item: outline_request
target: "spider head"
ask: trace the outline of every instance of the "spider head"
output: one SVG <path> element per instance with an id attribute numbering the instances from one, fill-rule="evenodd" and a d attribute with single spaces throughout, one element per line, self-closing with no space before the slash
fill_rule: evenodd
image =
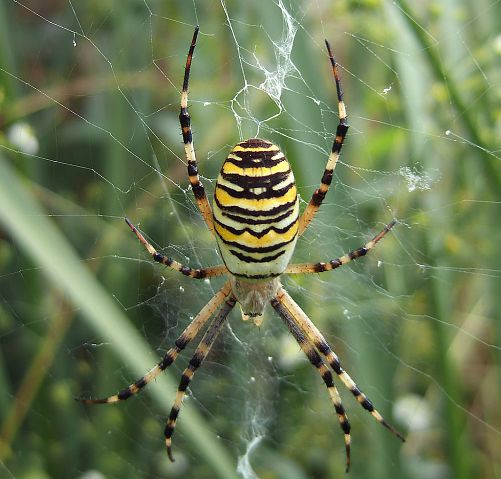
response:
<path id="1" fill-rule="evenodd" d="M 255 280 L 245 280 L 234 277 L 231 280 L 232 291 L 240 305 L 243 320 L 252 319 L 258 327 L 262 322 L 262 317 L 265 307 L 276 295 L 280 286 L 280 282 L 278 278 L 274 278 Z"/>
<path id="2" fill-rule="evenodd" d="M 245 321 L 252 319 L 255 325 L 259 327 L 262 324 L 263 320 L 263 314 L 255 314 L 251 315 L 244 313 L 243 309 L 241 307 L 242 320 Z"/>

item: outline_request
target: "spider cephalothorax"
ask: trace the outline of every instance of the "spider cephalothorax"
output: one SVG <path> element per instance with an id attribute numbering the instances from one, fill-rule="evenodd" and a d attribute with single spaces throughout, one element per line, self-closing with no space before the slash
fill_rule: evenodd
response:
<path id="1" fill-rule="evenodd" d="M 298 264 L 289 264 L 297 239 L 309 225 L 328 191 L 348 128 L 346 113 L 337 65 L 326 42 L 337 91 L 339 120 L 332 148 L 319 187 L 314 193 L 305 210 L 300 215 L 298 196 L 291 167 L 279 148 L 268 141 L 254 138 L 238 143 L 230 152 L 222 167 L 215 188 L 213 208 L 211 207 L 199 177 L 187 104 L 190 67 L 198 33 L 198 26 L 194 33 L 186 64 L 181 100 L 180 121 L 184 143 L 189 178 L 198 206 L 208 228 L 215 235 L 224 264 L 202 269 L 193 269 L 159 253 L 126 218 L 127 223 L 154 260 L 189 277 L 198 279 L 227 275 L 228 280 L 200 311 L 158 363 L 144 376 L 113 396 L 100 399 L 84 399 L 85 403 L 112 403 L 126 399 L 136 394 L 171 364 L 192 339 L 198 335 L 210 319 L 212 319 L 181 378 L 177 393 L 164 431 L 167 453 L 172 461 L 171 441 L 184 394 L 194 374 L 208 353 L 235 304 L 240 303 L 244 319 L 251 317 L 259 324 L 266 304 L 272 306 L 296 340 L 325 383 L 344 435 L 347 471 L 350 464 L 350 425 L 333 379 L 333 372 L 350 391 L 363 408 L 398 437 L 405 440 L 381 415 L 342 367 L 338 358 L 320 332 L 304 312 L 282 287 L 279 278 L 280 274 L 320 273 L 337 268 L 367 253 L 395 225 L 394 220 L 363 246 L 344 255 L 326 262 Z"/>
<path id="2" fill-rule="evenodd" d="M 247 280 L 234 277 L 230 277 L 230 283 L 232 291 L 241 308 L 242 313 L 242 317 L 245 321 L 251 317 L 256 325 L 261 325 L 264 309 L 277 294 L 280 289 L 281 285 L 278 278 L 273 278 L 258 280 Z"/>

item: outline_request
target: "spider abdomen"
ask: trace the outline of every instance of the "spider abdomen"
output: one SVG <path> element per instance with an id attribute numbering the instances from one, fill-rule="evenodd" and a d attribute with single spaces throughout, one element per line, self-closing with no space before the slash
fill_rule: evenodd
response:
<path id="1" fill-rule="evenodd" d="M 289 163 L 280 149 L 271 143 L 260 139 L 250 139 L 236 145 L 230 152 L 222 167 L 216 183 L 213 207 L 214 223 L 218 245 L 225 264 L 233 275 L 244 278 L 257 279 L 279 276 L 284 271 L 294 250 L 298 231 L 299 203 L 293 174 Z"/>

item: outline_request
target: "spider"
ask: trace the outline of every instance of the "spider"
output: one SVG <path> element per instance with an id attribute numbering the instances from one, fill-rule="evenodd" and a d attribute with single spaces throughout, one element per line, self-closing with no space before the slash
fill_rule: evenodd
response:
<path id="1" fill-rule="evenodd" d="M 334 372 L 363 408 L 401 440 L 406 440 L 374 407 L 372 403 L 343 368 L 338 357 L 318 329 L 282 286 L 279 277 L 283 274 L 320 273 L 332 270 L 366 254 L 395 226 L 395 219 L 363 246 L 328 262 L 289 264 L 297 240 L 307 228 L 321 205 L 330 186 L 334 170 L 348 129 L 347 116 L 337 63 L 333 57 L 329 43 L 325 41 L 336 86 L 339 118 L 333 145 L 319 187 L 313 194 L 305 210 L 300 214 L 298 196 L 291 167 L 281 150 L 269 141 L 255 138 L 240 142 L 232 149 L 223 164 L 215 186 L 214 201 L 211 207 L 199 176 L 193 143 L 190 116 L 188 110 L 188 88 L 191 64 L 199 30 L 196 26 L 186 60 L 179 115 L 190 183 L 199 209 L 208 228 L 216 239 L 224 264 L 202 269 L 193 269 L 159 253 L 126 217 L 126 223 L 155 261 L 190 278 L 200 279 L 226 275 L 228 280 L 195 317 L 157 364 L 142 377 L 116 394 L 102 399 L 80 399 L 87 404 L 119 402 L 135 395 L 167 368 L 208 323 L 206 330 L 181 378 L 172 408 L 164 430 L 166 448 L 169 459 L 174 462 L 171 443 L 183 398 L 194 374 L 208 354 L 234 306 L 239 303 L 244 321 L 250 318 L 259 326 L 266 305 L 271 304 L 325 383 L 344 435 L 346 455 L 346 472 L 350 466 L 350 425 L 332 374 Z"/>

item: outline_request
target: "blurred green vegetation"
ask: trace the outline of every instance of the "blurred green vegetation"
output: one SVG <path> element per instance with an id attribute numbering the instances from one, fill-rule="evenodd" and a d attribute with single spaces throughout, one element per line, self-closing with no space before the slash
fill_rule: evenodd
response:
<path id="1" fill-rule="evenodd" d="M 72 398 L 112 394 L 151 368 L 221 283 L 195 282 L 153 265 L 122 220 L 128 215 L 163 252 L 193 267 L 218 264 L 220 259 L 189 192 L 177 115 L 184 64 L 194 25 L 200 24 L 201 32 L 192 68 L 190 108 L 200 169 L 209 192 L 227 151 L 241 138 L 259 135 L 280 144 L 291 162 L 305 202 L 320 180 L 337 122 L 335 92 L 322 40 L 329 38 L 340 65 L 351 127 L 332 190 L 311 228 L 298 243 L 296 261 L 327 260 L 360 245 L 394 217 L 400 222 L 369 257 L 333 273 L 284 279 L 284 284 L 335 347 L 345 366 L 387 419 L 407 435 L 403 446 L 340 389 L 352 424 L 352 478 L 496 478 L 501 476 L 500 359 L 501 261 L 499 256 L 501 97 L 501 10 L 499 2 L 460 0 L 413 2 L 381 0 L 214 2 L 149 1 L 95 2 L 0 2 L 0 477 L 31 478 L 167 477 L 292 479 L 345 477 L 343 438 L 323 384 L 270 310 L 261 329 L 241 321 L 237 312 L 193 382 L 174 437 L 174 465 L 167 460 L 161 435 L 177 383 L 192 348 L 141 395 L 116 406 L 85 407 Z M 266 80 L 284 88 L 275 98 L 258 87 Z"/>

